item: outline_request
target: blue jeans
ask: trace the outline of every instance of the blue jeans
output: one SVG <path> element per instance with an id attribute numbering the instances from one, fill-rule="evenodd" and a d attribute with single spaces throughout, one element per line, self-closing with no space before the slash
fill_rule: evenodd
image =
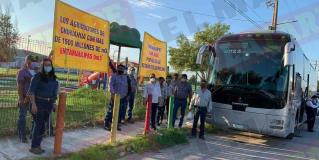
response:
<path id="1" fill-rule="evenodd" d="M 110 127 L 112 122 L 113 110 L 113 106 L 114 104 L 112 100 L 109 104 L 106 116 L 105 117 L 104 123 L 104 127 Z M 123 116 L 122 117 L 123 111 L 122 112 L 123 106 L 126 108 L 124 105 L 128 106 L 127 105 L 127 102 L 126 97 L 125 97 L 121 99 L 120 102 L 119 117 L 118 116 L 119 121 L 120 123 L 120 121 Z"/>
<path id="2" fill-rule="evenodd" d="M 18 135 L 20 139 L 21 140 L 25 138 L 26 138 L 26 117 L 27 113 L 30 109 L 30 104 L 26 104 L 25 106 L 20 106 L 19 111 L 18 126 Z"/>
<path id="3" fill-rule="evenodd" d="M 119 114 L 120 120 L 125 120 L 126 113 L 128 101 L 127 102 L 127 97 L 123 97 L 125 98 L 121 98 L 120 101 L 120 110 Z M 120 124 L 120 121 L 119 122 Z"/>
<path id="4" fill-rule="evenodd" d="M 129 108 L 128 109 L 128 120 L 131 120 L 132 118 L 132 114 L 134 105 L 135 97 L 135 93 L 131 92 L 129 95 L 129 99 L 128 104 Z"/>
<path id="5" fill-rule="evenodd" d="M 32 138 L 32 143 L 31 147 L 34 148 L 40 147 L 45 131 L 45 123 L 50 120 L 49 119 L 50 115 L 52 111 L 53 105 L 52 103 L 44 102 L 43 102 L 39 101 L 41 102 L 36 102 L 38 109 L 37 113 L 34 116 L 35 125 Z"/>
<path id="6" fill-rule="evenodd" d="M 173 128 L 175 125 L 175 121 L 177 118 L 177 113 L 180 106 L 181 108 L 181 116 L 179 124 L 179 127 L 182 127 L 183 122 L 185 114 L 187 103 L 187 99 L 185 98 L 186 99 L 181 99 L 175 98 L 174 101 L 173 117 Z"/>

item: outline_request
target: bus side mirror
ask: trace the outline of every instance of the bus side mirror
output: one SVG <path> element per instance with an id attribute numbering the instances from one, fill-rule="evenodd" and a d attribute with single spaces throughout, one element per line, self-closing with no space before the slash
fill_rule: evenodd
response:
<path id="1" fill-rule="evenodd" d="M 204 54 L 214 55 L 215 57 L 214 51 L 214 47 L 213 47 L 210 45 L 203 45 L 199 50 L 198 55 L 197 53 L 196 64 L 202 64 Z"/>
<path id="2" fill-rule="evenodd" d="M 292 42 L 288 42 L 287 44 L 286 42 L 285 49 L 285 53 L 291 53 L 289 52 L 295 51 L 295 44 Z"/>
<path id="3" fill-rule="evenodd" d="M 295 44 L 291 42 L 287 42 L 289 43 L 286 43 L 284 50 L 284 56 L 283 58 L 284 62 L 284 66 L 287 66 L 293 64 L 292 59 L 292 55 L 289 54 L 293 51 L 295 51 Z"/>

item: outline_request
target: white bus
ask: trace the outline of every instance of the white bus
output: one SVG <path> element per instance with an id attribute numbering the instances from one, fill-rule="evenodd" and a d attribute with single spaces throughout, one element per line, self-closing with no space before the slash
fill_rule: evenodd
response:
<path id="1" fill-rule="evenodd" d="M 267 31 L 269 32 L 260 32 L 236 34 L 232 34 L 221 37 L 215 44 L 203 46 L 200 50 L 197 57 L 197 63 L 201 65 L 203 57 L 207 52 L 210 56 L 209 65 L 209 81 L 212 85 L 212 92 L 213 108 L 212 112 L 208 114 L 207 122 L 220 126 L 262 134 L 288 138 L 292 138 L 296 130 L 305 120 L 304 116 L 305 112 L 303 100 L 315 94 L 317 90 L 317 74 L 314 69 L 309 60 L 302 51 L 299 45 L 293 37 L 289 34 L 281 32 Z"/>

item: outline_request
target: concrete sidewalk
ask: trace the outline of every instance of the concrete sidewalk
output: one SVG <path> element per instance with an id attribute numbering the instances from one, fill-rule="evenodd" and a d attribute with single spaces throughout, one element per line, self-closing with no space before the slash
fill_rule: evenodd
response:
<path id="1" fill-rule="evenodd" d="M 65 153 L 75 152 L 94 145 L 106 143 L 110 138 L 110 132 L 106 131 L 102 128 L 85 128 L 83 129 L 78 129 L 64 132 L 63 137 L 62 152 Z M 39 156 L 37 156 L 29 152 L 30 147 L 32 143 L 24 144 L 19 142 L 18 137 L 14 137 L 6 138 L 0 138 L 0 160 L 13 160 L 28 159 L 32 159 Z M 136 122 L 133 124 L 126 124 L 121 127 L 122 131 L 118 132 L 117 139 L 121 141 L 132 137 L 143 132 L 144 122 Z M 48 137 L 43 140 L 42 144 L 42 148 L 47 151 L 41 156 L 53 156 L 54 138 L 52 137 Z"/>

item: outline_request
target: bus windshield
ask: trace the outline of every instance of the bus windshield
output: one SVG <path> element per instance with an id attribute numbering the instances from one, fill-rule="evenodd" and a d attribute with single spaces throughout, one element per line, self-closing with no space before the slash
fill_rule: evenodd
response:
<path id="1" fill-rule="evenodd" d="M 289 68 L 283 66 L 283 59 L 284 47 L 287 41 L 275 40 L 263 40 L 260 39 L 256 40 L 248 40 L 222 41 L 217 43 L 215 47 L 216 56 L 214 60 L 214 64 L 210 80 L 214 86 L 213 91 L 213 101 L 220 103 L 231 104 L 234 102 L 239 102 L 248 104 L 251 107 L 274 109 L 283 108 L 286 104 L 288 85 L 288 78 Z"/>

